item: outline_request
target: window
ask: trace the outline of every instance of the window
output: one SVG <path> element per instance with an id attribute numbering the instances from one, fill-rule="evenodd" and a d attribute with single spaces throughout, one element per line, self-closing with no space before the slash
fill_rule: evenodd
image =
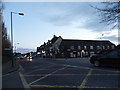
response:
<path id="1" fill-rule="evenodd" d="M 50 47 L 49 50 L 52 51 L 52 47 Z"/>
<path id="2" fill-rule="evenodd" d="M 78 46 L 78 50 L 82 49 L 81 48 L 81 46 Z"/>
<path id="3" fill-rule="evenodd" d="M 98 44 L 97 49 L 101 49 L 101 48 Z"/>
<path id="4" fill-rule="evenodd" d="M 73 52 L 70 52 L 70 57 L 74 57 Z"/>
<path id="5" fill-rule="evenodd" d="M 70 50 L 74 50 L 74 46 L 69 47 L 72 49 Z"/>
<path id="6" fill-rule="evenodd" d="M 67 49 L 67 51 L 70 51 L 70 49 Z"/>
<path id="7" fill-rule="evenodd" d="M 90 56 L 94 55 L 94 52 L 90 52 Z"/>
<path id="8" fill-rule="evenodd" d="M 103 49 L 105 49 L 105 46 L 103 46 Z"/>
<path id="9" fill-rule="evenodd" d="M 114 45 L 110 46 L 113 48 L 111 49 L 115 49 Z"/>
<path id="10" fill-rule="evenodd" d="M 90 49 L 93 49 L 93 46 L 90 46 Z"/>
<path id="11" fill-rule="evenodd" d="M 87 46 L 84 46 L 84 49 L 87 49 Z"/>
<path id="12" fill-rule="evenodd" d="M 88 52 L 85 52 L 86 56 L 88 56 Z"/>
<path id="13" fill-rule="evenodd" d="M 81 56 L 81 53 L 79 52 L 77 52 L 77 56 Z"/>
<path id="14" fill-rule="evenodd" d="M 107 49 L 110 49 L 110 46 L 107 46 Z"/>

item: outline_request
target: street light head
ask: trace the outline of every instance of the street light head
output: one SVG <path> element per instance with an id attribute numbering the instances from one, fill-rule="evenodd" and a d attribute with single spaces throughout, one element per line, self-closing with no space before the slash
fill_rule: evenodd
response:
<path id="1" fill-rule="evenodd" d="M 18 14 L 23 16 L 25 14 L 21 13 L 18 13 Z"/>

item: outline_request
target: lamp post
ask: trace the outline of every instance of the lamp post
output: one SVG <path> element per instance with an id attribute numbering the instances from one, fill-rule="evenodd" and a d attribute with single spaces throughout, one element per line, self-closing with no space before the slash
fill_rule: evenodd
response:
<path id="1" fill-rule="evenodd" d="M 14 14 L 23 15 L 21 16 L 25 15 L 23 13 L 11 12 L 11 40 L 12 48 L 11 46 L 12 54 L 13 57 L 13 26 L 12 17 L 13 19 L 12 14 Z M 13 58 L 12 61 L 12 67 L 14 67 L 13 62 Z"/>

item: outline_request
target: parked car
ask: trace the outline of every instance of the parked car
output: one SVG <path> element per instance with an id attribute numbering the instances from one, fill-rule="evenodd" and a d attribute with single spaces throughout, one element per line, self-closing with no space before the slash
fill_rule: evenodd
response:
<path id="1" fill-rule="evenodd" d="M 107 66 L 111 66 L 120 67 L 120 49 L 113 49 L 115 50 L 102 51 L 102 52 L 95 55 L 90 58 L 90 64 L 91 62 L 94 66 L 98 67 L 103 65 Z"/>

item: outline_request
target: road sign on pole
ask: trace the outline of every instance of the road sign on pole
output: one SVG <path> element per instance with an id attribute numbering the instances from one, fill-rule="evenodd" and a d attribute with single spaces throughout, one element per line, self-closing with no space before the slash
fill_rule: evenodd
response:
<path id="1" fill-rule="evenodd" d="M 4 48 L 4 50 L 12 50 L 12 48 Z"/>

